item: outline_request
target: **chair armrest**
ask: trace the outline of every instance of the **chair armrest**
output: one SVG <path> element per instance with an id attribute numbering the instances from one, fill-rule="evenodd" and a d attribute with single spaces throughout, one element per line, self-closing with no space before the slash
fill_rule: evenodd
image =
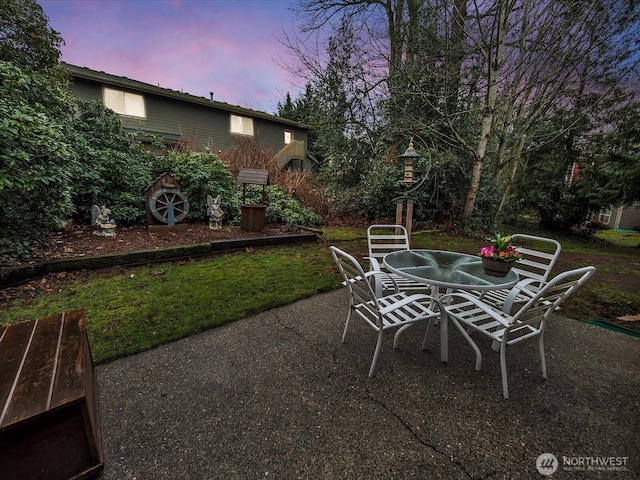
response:
<path id="1" fill-rule="evenodd" d="M 381 271 L 381 269 L 379 261 L 374 257 L 364 257 L 364 259 L 369 260 L 371 270 L 376 271 Z"/>
<path id="2" fill-rule="evenodd" d="M 395 310 L 403 307 L 411 303 L 421 300 L 427 300 L 438 305 L 440 311 L 443 312 L 444 310 L 440 301 L 434 297 L 424 294 L 415 294 L 408 296 L 399 301 L 395 302 L 387 307 L 380 309 L 380 313 L 384 315 Z"/>
<path id="3" fill-rule="evenodd" d="M 384 276 L 390 280 L 393 284 L 394 288 L 394 292 L 397 293 L 399 292 L 399 287 L 396 280 L 391 276 L 381 271 L 370 270 L 370 271 L 365 272 L 365 278 L 367 279 L 371 277 L 374 277 L 374 282 L 375 280 L 377 286 L 379 281 L 379 277 Z"/>
<path id="4" fill-rule="evenodd" d="M 538 293 L 526 287 L 534 283 L 538 284 L 542 283 L 537 279 L 529 278 L 530 279 L 525 279 L 517 283 L 510 291 L 504 303 L 502 310 L 506 313 L 510 312 L 514 302 L 519 294 L 532 298 Z"/>
<path id="5" fill-rule="evenodd" d="M 371 257 L 363 257 L 371 261 L 371 270 L 365 273 L 365 277 L 374 276 L 380 277 L 384 275 L 387 278 L 393 283 L 395 293 L 399 293 L 399 287 L 396 280 L 390 275 L 386 272 L 382 271 L 380 268 L 379 262 L 375 258 Z M 376 286 L 379 282 L 379 278 L 375 278 Z M 376 288 L 376 294 L 381 296 L 381 290 L 379 293 Z"/>
<path id="6" fill-rule="evenodd" d="M 473 304 L 485 313 L 489 315 L 495 320 L 501 323 L 506 327 L 511 326 L 510 320 L 511 316 L 503 311 L 498 310 L 492 306 L 484 302 L 480 299 L 467 293 L 455 292 L 454 293 L 446 294 L 439 298 L 443 305 L 447 303 L 447 297 L 451 298 L 458 297 L 463 299 Z M 456 304 L 454 303 L 447 307 L 445 309 L 449 315 L 456 316 L 449 311 L 454 308 Z M 506 314 L 509 318 L 510 319 L 504 318 Z"/>

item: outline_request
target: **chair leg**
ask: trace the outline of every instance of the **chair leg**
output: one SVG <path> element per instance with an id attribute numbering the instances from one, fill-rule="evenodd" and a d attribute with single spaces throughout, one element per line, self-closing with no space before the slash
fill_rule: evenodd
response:
<path id="1" fill-rule="evenodd" d="M 343 342 L 344 344 L 347 333 L 350 320 L 351 314 L 353 310 L 352 306 L 350 304 L 349 308 L 348 313 L 343 332 L 342 339 L 342 344 Z"/>
<path id="2" fill-rule="evenodd" d="M 374 354 L 369 373 L 369 377 L 373 377 L 377 361 L 378 356 L 381 350 L 382 345 L 383 341 L 383 331 L 381 328 L 378 332 L 378 338 L 375 351 Z"/>
<path id="3" fill-rule="evenodd" d="M 412 326 L 412 324 L 407 324 L 398 329 L 394 335 L 393 348 L 396 349 L 398 348 L 399 338 L 399 336 L 403 331 Z"/>
<path id="4" fill-rule="evenodd" d="M 441 355 L 441 362 L 448 362 L 448 316 L 445 310 L 441 310 L 440 327 L 440 333 Z"/>
<path id="5" fill-rule="evenodd" d="M 421 349 L 425 351 L 426 346 L 431 334 L 431 331 L 437 322 L 440 326 L 440 338 L 441 360 L 443 362 L 448 362 L 448 324 L 446 312 L 442 309 L 440 318 L 434 317 L 429 320 L 423 341 Z"/>
<path id="6" fill-rule="evenodd" d="M 454 317 L 453 322 L 458 329 L 469 344 L 473 349 L 475 353 L 476 357 L 476 365 L 475 367 L 477 371 L 481 371 L 482 361 L 482 356 L 480 351 L 477 345 L 469 335 L 458 321 Z"/>
<path id="7" fill-rule="evenodd" d="M 542 376 L 545 380 L 547 377 L 546 368 L 546 364 L 544 348 L 543 336 L 542 333 L 539 337 L 539 349 L 541 365 Z"/>
<path id="8" fill-rule="evenodd" d="M 426 344 L 429 339 L 431 332 L 433 321 L 435 319 L 430 319 L 427 325 L 427 329 L 426 330 L 421 349 L 424 350 L 426 349 Z"/>
<path id="9" fill-rule="evenodd" d="M 432 285 L 430 288 L 430 294 L 433 299 L 436 299 L 440 297 L 439 288 L 438 286 Z M 437 307 L 436 306 L 440 309 L 441 305 L 438 301 L 438 305 L 436 305 L 436 301 L 432 300 L 429 307 L 432 311 L 433 310 Z M 434 322 L 435 325 L 439 325 L 441 319 L 437 318 L 436 318 Z M 449 290 L 447 290 L 447 293 L 449 293 Z"/>
<path id="10" fill-rule="evenodd" d="M 506 400 L 509 398 L 508 389 L 507 373 L 506 364 L 506 351 L 507 343 L 503 341 L 501 345 L 500 352 L 501 373 L 503 390 L 503 396 Z"/>
<path id="11" fill-rule="evenodd" d="M 383 282 L 381 276 L 382 275 L 375 275 L 374 278 L 374 289 L 376 297 L 379 298 L 383 296 Z"/>

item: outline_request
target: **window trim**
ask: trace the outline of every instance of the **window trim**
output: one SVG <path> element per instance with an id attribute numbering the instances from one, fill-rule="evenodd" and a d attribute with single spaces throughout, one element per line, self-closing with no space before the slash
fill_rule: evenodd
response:
<path id="1" fill-rule="evenodd" d="M 254 123 L 253 118 L 234 114 L 230 114 L 230 133 L 236 135 L 240 135 L 254 137 Z M 243 131 L 238 131 L 237 126 L 240 121 L 241 129 Z"/>
<path id="2" fill-rule="evenodd" d="M 612 207 L 607 207 L 609 208 L 602 208 L 599 213 L 599 216 L 598 221 L 601 223 L 608 225 L 610 224 L 612 213 Z"/>
<path id="3" fill-rule="evenodd" d="M 114 111 L 118 115 L 124 117 L 135 119 L 147 119 L 146 106 L 146 101 L 145 96 L 139 93 L 119 89 L 104 85 L 102 88 L 102 96 L 103 104 L 108 108 Z M 108 105 L 107 100 L 107 92 L 109 91 L 114 92 L 122 95 L 123 110 L 119 111 L 112 105 Z M 127 112 L 126 105 L 127 107 L 127 96 L 132 100 L 135 98 L 139 97 L 141 101 L 142 115 L 134 114 L 136 113 Z"/>

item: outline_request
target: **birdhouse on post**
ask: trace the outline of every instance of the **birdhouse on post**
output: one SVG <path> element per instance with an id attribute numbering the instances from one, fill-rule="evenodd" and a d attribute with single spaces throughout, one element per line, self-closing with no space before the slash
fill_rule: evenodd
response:
<path id="1" fill-rule="evenodd" d="M 405 202 L 407 206 L 406 217 L 406 223 L 405 227 L 409 236 L 411 235 L 414 199 L 409 194 L 418 189 L 421 185 L 407 191 L 403 192 L 400 197 L 396 198 L 396 224 L 401 226 L 404 206 Z M 409 145 L 405 152 L 398 157 L 404 162 L 404 173 L 403 178 L 400 183 L 409 188 L 416 182 L 413 178 L 415 163 L 419 157 L 413 146 L 413 138 L 411 138 Z"/>

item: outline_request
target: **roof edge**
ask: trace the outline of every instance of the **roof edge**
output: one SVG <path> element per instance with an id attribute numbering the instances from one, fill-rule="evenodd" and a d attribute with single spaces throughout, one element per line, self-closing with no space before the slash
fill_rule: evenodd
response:
<path id="1" fill-rule="evenodd" d="M 66 70 L 71 77 L 76 77 L 139 91 L 151 94 L 188 102 L 253 117 L 281 123 L 303 129 L 310 128 L 298 122 L 263 112 L 229 104 L 162 87 L 153 85 L 125 77 L 113 75 L 108 73 L 74 65 L 64 62 L 60 62 L 63 69 Z"/>

